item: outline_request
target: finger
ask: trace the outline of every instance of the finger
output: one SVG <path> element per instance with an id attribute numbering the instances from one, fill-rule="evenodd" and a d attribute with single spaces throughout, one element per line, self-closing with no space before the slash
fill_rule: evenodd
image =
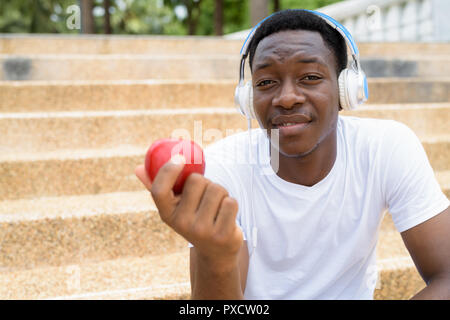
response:
<path id="1" fill-rule="evenodd" d="M 152 184 L 144 165 L 140 165 L 135 168 L 135 174 L 138 178 L 144 185 L 147 189 L 149 191 L 151 191 L 151 186 Z M 181 196 L 179 195 L 175 195 L 176 203 L 178 203 L 181 198 Z"/>
<path id="2" fill-rule="evenodd" d="M 179 203 L 175 209 L 171 219 L 171 226 L 174 230 L 188 239 L 189 233 L 193 231 L 192 227 L 196 219 L 196 213 L 205 190 L 210 181 L 197 173 L 191 173 L 188 177 L 185 182 Z M 210 231 L 212 226 L 211 224 Z"/>
<path id="3" fill-rule="evenodd" d="M 206 188 L 199 207 L 197 213 L 197 217 L 196 221 L 198 221 L 207 226 L 211 226 L 212 228 L 220 207 L 221 203 L 224 198 L 228 196 L 228 193 L 225 188 L 215 183 L 210 183 Z"/>
<path id="4" fill-rule="evenodd" d="M 183 156 L 179 155 L 175 155 L 174 157 L 160 168 L 152 183 L 151 190 L 152 197 L 159 211 L 161 217 L 165 223 L 169 221 L 174 211 L 176 204 L 180 201 L 180 197 L 176 197 L 172 189 L 176 181 L 184 166 L 185 160 Z"/>
<path id="5" fill-rule="evenodd" d="M 227 196 L 222 200 L 218 215 L 216 220 L 215 227 L 219 233 L 224 234 L 231 234 L 236 227 L 237 227 L 236 222 L 236 218 L 238 210 L 238 202 L 233 198 Z"/>
<path id="6" fill-rule="evenodd" d="M 211 182 L 200 174 L 196 173 L 191 173 L 188 177 L 185 182 L 183 189 L 182 197 L 176 211 L 191 213 L 195 216 L 197 210 L 200 204 L 203 195 L 207 186 Z"/>
<path id="7" fill-rule="evenodd" d="M 144 165 L 140 165 L 135 168 L 135 174 L 137 177 L 144 185 L 148 191 L 151 191 L 151 188 L 152 184 L 150 178 L 147 173 Z"/>

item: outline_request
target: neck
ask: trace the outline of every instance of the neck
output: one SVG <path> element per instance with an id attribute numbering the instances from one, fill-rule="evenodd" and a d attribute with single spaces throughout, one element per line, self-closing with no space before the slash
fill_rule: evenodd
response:
<path id="1" fill-rule="evenodd" d="M 337 137 L 336 130 L 333 130 L 326 138 L 318 143 L 308 154 L 295 157 L 287 157 L 280 153 L 279 154 L 279 166 L 277 174 L 279 177 L 286 181 L 297 184 L 311 187 L 325 178 L 332 169 L 336 159 L 337 153 Z"/>

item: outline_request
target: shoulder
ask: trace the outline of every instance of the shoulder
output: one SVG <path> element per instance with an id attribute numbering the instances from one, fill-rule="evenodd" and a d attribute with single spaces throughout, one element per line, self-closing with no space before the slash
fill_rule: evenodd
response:
<path id="1" fill-rule="evenodd" d="M 388 133 L 411 131 L 409 127 L 399 121 L 387 119 L 366 118 L 362 117 L 350 116 L 345 116 L 339 115 L 339 123 L 344 133 L 348 135 L 375 136 L 381 136 Z"/>
<path id="2" fill-rule="evenodd" d="M 402 123 L 394 120 L 383 119 L 363 118 L 351 116 L 340 116 L 337 130 L 339 142 L 345 155 L 347 163 L 352 164 L 354 168 L 362 170 L 364 172 L 372 172 L 381 176 L 388 166 L 403 166 L 409 155 L 415 158 L 422 157 L 421 144 L 418 138 L 415 134 L 409 127 Z"/>
<path id="3" fill-rule="evenodd" d="M 363 145 L 375 145 L 382 146 L 380 145 L 388 146 L 393 144 L 393 142 L 403 141 L 405 139 L 409 140 L 417 138 L 414 132 L 405 124 L 395 120 L 385 119 L 366 118 L 351 116 L 339 116 L 338 130 L 344 140 L 354 142 Z"/>

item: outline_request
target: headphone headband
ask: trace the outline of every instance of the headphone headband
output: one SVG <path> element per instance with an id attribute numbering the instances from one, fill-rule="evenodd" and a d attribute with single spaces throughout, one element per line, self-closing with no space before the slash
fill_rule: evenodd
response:
<path id="1" fill-rule="evenodd" d="M 353 38 L 350 33 L 344 26 L 334 19 L 327 15 L 320 12 L 308 10 L 304 10 L 313 13 L 323 18 L 328 24 L 339 32 L 343 37 L 346 41 L 352 52 L 352 55 L 357 57 L 359 60 L 359 51 Z"/>
<path id="2" fill-rule="evenodd" d="M 304 9 L 290 9 L 297 11 L 304 11 L 312 13 L 322 18 L 332 27 L 339 32 L 347 43 L 351 50 L 353 56 L 359 59 L 359 51 L 353 38 L 348 30 L 341 24 L 337 21 L 331 17 L 323 13 L 316 11 Z M 262 20 L 253 28 L 247 36 L 245 42 L 241 48 L 240 53 L 241 57 L 247 56 L 248 52 L 247 53 L 248 46 L 253 38 L 254 34 L 259 27 L 264 21 L 277 14 L 279 12 L 275 12 Z"/>

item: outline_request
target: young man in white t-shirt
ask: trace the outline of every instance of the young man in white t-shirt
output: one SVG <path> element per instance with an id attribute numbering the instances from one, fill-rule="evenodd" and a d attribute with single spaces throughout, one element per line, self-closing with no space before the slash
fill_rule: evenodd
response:
<path id="1" fill-rule="evenodd" d="M 151 193 L 163 221 L 191 243 L 191 280 L 192 299 L 372 299 L 374 288 L 375 249 L 384 212 L 387 208 L 427 286 L 414 298 L 433 299 L 450 299 L 450 203 L 440 189 L 421 143 L 409 128 L 397 121 L 338 116 L 340 106 L 338 76 L 347 64 L 346 46 L 342 36 L 314 14 L 301 11 L 283 11 L 266 19 L 256 31 L 249 48 L 253 91 L 253 106 L 260 128 L 252 130 L 251 142 L 247 133 L 239 133 L 219 141 L 205 149 L 206 175 L 193 174 L 187 179 L 182 195 L 175 196 L 171 190 L 182 168 L 181 164 L 169 163 L 162 167 L 154 181 L 150 182 L 142 165 L 136 168 L 136 174 Z M 272 132 L 278 132 L 277 146 L 272 142 Z"/>

